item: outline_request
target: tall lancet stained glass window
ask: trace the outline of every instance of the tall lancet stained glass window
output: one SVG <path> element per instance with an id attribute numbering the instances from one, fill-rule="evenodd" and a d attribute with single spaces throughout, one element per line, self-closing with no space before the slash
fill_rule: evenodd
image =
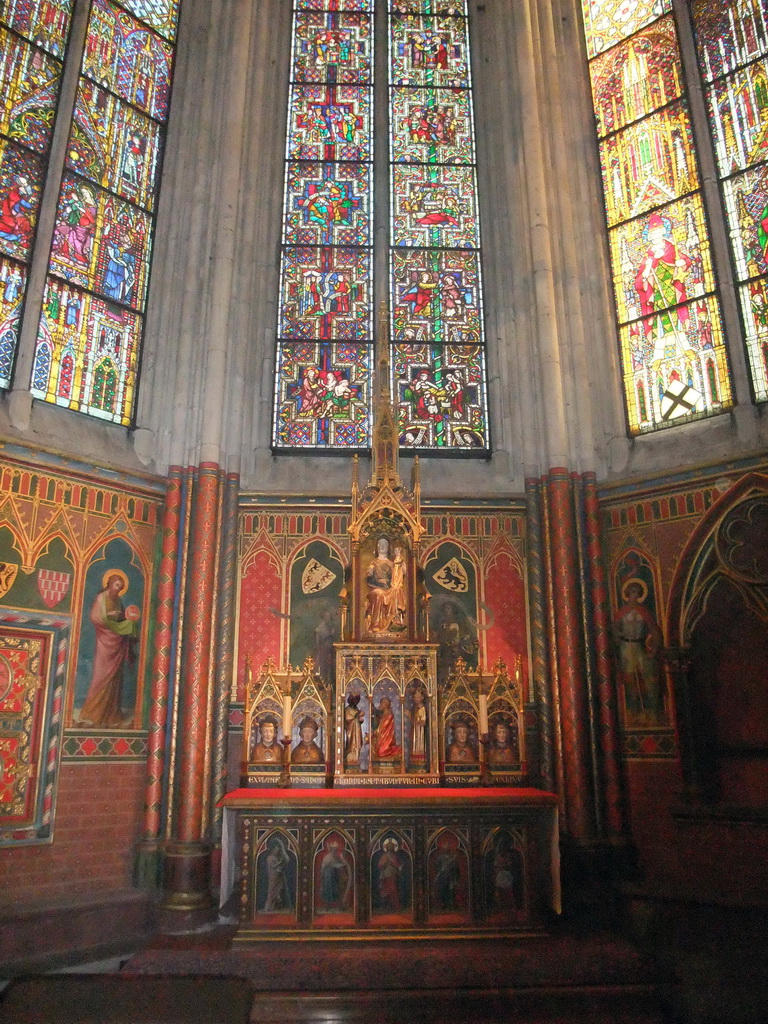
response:
<path id="1" fill-rule="evenodd" d="M 58 103 L 64 56 L 70 29 L 73 0 L 6 0 L 0 7 L 0 93 L 4 99 L 0 111 L 0 387 L 10 388 L 22 307 L 37 224 L 37 220 Z"/>
<path id="2" fill-rule="evenodd" d="M 671 12 L 673 0 L 582 0 L 608 226 L 613 280 L 620 335 L 624 388 L 631 433 L 646 432 L 687 419 L 719 413 L 733 404 L 712 254 L 703 204 L 688 101 L 684 87 L 676 23 Z"/>
<path id="3" fill-rule="evenodd" d="M 296 0 L 293 15 L 292 59 L 286 156 L 273 446 L 277 449 L 354 450 L 370 445 L 372 349 L 373 0 Z"/>
<path id="4" fill-rule="evenodd" d="M 164 129 L 168 114 L 179 0 L 92 0 L 54 227 L 30 388 L 35 397 L 127 426 L 132 420 L 149 273 Z"/>
<path id="5" fill-rule="evenodd" d="M 691 5 L 700 65 L 715 146 L 716 159 L 728 222 L 754 396 L 757 401 L 768 401 L 768 68 L 765 63 L 768 50 L 768 3 L 764 0 L 738 0 L 728 3 L 718 0 L 696 0 Z"/>
<path id="6" fill-rule="evenodd" d="M 452 452 L 485 450 L 489 448 L 478 211 L 468 23 L 465 0 L 455 4 L 444 0 L 389 0 L 390 248 L 390 298 L 392 314 L 392 386 L 396 396 L 401 447 Z"/>

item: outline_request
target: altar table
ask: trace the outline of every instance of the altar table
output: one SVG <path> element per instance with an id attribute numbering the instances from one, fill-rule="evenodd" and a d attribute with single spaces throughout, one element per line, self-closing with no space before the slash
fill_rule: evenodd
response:
<path id="1" fill-rule="evenodd" d="M 336 789 L 238 789 L 223 798 L 224 816 L 221 899 L 223 905 L 236 889 L 239 896 L 239 943 L 275 937 L 280 939 L 500 935 L 540 931 L 549 911 L 560 912 L 560 894 L 557 796 L 530 788 L 348 788 Z"/>

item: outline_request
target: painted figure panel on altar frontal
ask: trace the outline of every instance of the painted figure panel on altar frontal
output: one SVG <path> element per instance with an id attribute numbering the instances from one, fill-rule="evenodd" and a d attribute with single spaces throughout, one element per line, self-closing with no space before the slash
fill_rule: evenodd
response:
<path id="1" fill-rule="evenodd" d="M 3 19 L 18 33 L 35 42 L 47 51 L 60 57 L 64 54 L 68 35 L 72 9 L 74 0 L 48 0 L 44 3 L 31 3 L 27 0 L 6 0 L 3 9 Z"/>
<path id="2" fill-rule="evenodd" d="M 42 177 L 42 163 L 38 156 L 0 137 L 0 250 L 7 255 L 23 259 L 29 255 L 40 198 Z"/>
<path id="3" fill-rule="evenodd" d="M 355 923 L 356 894 L 355 887 L 355 861 L 353 848 L 348 837 L 338 829 L 324 834 L 316 844 L 313 868 L 313 909 L 314 923 L 327 927 L 348 927 Z"/>
<path id="4" fill-rule="evenodd" d="M 483 887 L 486 923 L 500 925 L 524 918 L 526 913 L 525 898 L 525 860 L 520 848 L 521 837 L 505 827 L 492 830 L 483 843 Z"/>
<path id="5" fill-rule="evenodd" d="M 477 191 L 474 167 L 463 167 L 420 165 L 395 165 L 392 169 L 392 243 L 397 246 L 422 247 L 479 248 L 479 234 L 476 197 Z"/>
<path id="6" fill-rule="evenodd" d="M 0 116 L 0 132 L 7 137 L 19 139 L 25 145 L 42 153 L 47 151 L 52 135 L 61 74 L 61 63 L 0 27 L 0 53 L 3 59 L 0 65 L 0 92 L 4 98 Z"/>
<path id="7" fill-rule="evenodd" d="M 644 727 L 650 728 L 671 724 L 666 689 L 666 680 L 661 658 L 663 635 L 657 619 L 655 578 L 653 568 L 648 559 L 637 551 L 631 550 L 625 554 L 614 571 L 614 599 L 616 610 L 613 620 L 613 631 L 620 697 L 623 707 L 625 726 L 633 728 Z"/>
<path id="8" fill-rule="evenodd" d="M 87 571 L 85 580 L 83 616 L 81 622 L 72 721 L 79 728 L 95 729 L 138 728 L 139 668 L 139 646 L 145 585 L 144 576 L 129 545 L 119 538 L 111 541 L 98 552 Z"/>
<path id="9" fill-rule="evenodd" d="M 346 341 L 358 341 L 370 339 L 372 333 L 370 283 L 370 253 L 366 250 L 297 247 L 284 249 L 281 270 L 281 299 L 279 334 L 285 339 L 342 339 Z"/>
<path id="10" fill-rule="evenodd" d="M 14 608 L 62 613 L 67 614 L 71 611 L 71 585 L 74 573 L 74 564 L 70 550 L 60 537 L 53 537 L 38 557 L 31 572 L 21 567 L 21 556 L 14 542 L 14 536 L 7 527 L 0 527 L 0 564 L 3 568 L 0 572 L 0 599 L 5 604 Z"/>
<path id="11" fill-rule="evenodd" d="M 371 241 L 372 164 L 292 162 L 287 165 L 285 216 L 283 243 L 287 245 L 314 246 L 318 245 L 367 246 Z"/>
<path id="12" fill-rule="evenodd" d="M 672 9 L 672 0 L 593 0 L 582 0 L 584 22 L 588 53 L 591 58 L 631 35 L 638 30 Z"/>
<path id="13" fill-rule="evenodd" d="M 316 672 L 326 684 L 333 684 L 335 667 L 333 643 L 340 638 L 339 594 L 344 584 L 344 567 L 337 551 L 327 543 L 316 539 L 302 549 L 292 562 L 290 582 L 290 632 L 289 663 L 294 666 L 302 666 L 308 656 L 313 658 Z"/>
<path id="14" fill-rule="evenodd" d="M 589 65 L 599 137 L 615 131 L 680 97 L 682 93 L 682 83 L 680 75 L 680 54 L 673 18 L 669 16 L 662 18 L 631 38 L 598 57 Z"/>
<path id="15" fill-rule="evenodd" d="M 401 771 L 404 763 L 403 736 L 403 710 L 401 698 L 396 683 L 388 678 L 377 683 L 372 696 L 371 719 L 372 728 L 370 742 L 372 767 L 377 771 L 385 774 Z"/>
<path id="16" fill-rule="evenodd" d="M 47 281 L 34 359 L 30 390 L 35 397 L 80 410 L 97 417 L 128 425 L 136 380 L 138 351 L 142 322 L 138 315 L 109 301 L 87 294 L 74 285 L 49 277 Z"/>
<path id="17" fill-rule="evenodd" d="M 149 210 L 153 209 L 160 141 L 160 130 L 158 124 L 110 94 L 94 83 L 84 79 L 79 84 L 73 123 L 67 150 L 67 166 L 97 184 L 110 188 L 122 197 L 135 202 Z"/>
<path id="18" fill-rule="evenodd" d="M 406 539 L 401 535 L 388 536 L 374 533 L 361 545 L 360 564 L 363 570 L 365 586 L 358 598 L 364 603 L 361 610 L 365 637 L 377 639 L 404 637 L 408 634 L 413 590 L 413 582 L 410 577 L 410 550 Z"/>
<path id="19" fill-rule="evenodd" d="M 360 682 L 352 680 L 347 687 L 343 712 L 344 748 L 343 761 L 346 772 L 367 772 L 370 763 L 371 705 L 369 698 Z"/>
<path id="20" fill-rule="evenodd" d="M 474 150 L 471 95 L 468 90 L 441 90 L 437 89 L 394 87 L 391 91 L 391 151 L 394 162 L 408 162 L 458 164 L 470 164 L 474 162 Z"/>
<path id="21" fill-rule="evenodd" d="M 273 830 L 257 838 L 258 843 L 255 859 L 256 883 L 255 887 L 256 911 L 262 925 L 284 925 L 297 918 L 297 880 L 298 876 L 297 837 L 282 830 Z"/>
<path id="22" fill-rule="evenodd" d="M 691 5 L 700 63 L 705 80 L 710 81 L 766 53 L 768 45 L 765 29 L 766 21 L 765 6 L 762 0 L 750 0 L 746 3 L 725 4 L 718 0 L 693 0 Z"/>
<path id="23" fill-rule="evenodd" d="M 83 73 L 158 120 L 163 120 L 167 117 L 173 56 L 173 48 L 169 43 L 105 0 L 93 0 L 82 64 Z"/>
<path id="24" fill-rule="evenodd" d="M 764 58 L 744 70 L 733 73 L 724 80 L 716 82 L 707 92 L 710 121 L 712 125 L 720 175 L 724 176 L 745 168 L 751 164 L 765 158 L 765 137 L 768 126 L 768 68 Z"/>
<path id="25" fill-rule="evenodd" d="M 390 78 L 392 84 L 406 86 L 429 86 L 455 88 L 468 88 L 470 84 L 467 31 L 464 19 L 439 15 L 435 13 L 425 17 L 416 15 L 393 18 L 390 23 Z"/>
<path id="26" fill-rule="evenodd" d="M 294 85 L 291 89 L 289 114 L 288 159 L 313 160 L 370 161 L 372 156 L 371 125 L 372 95 L 369 86 L 351 85 Z"/>
<path id="27" fill-rule="evenodd" d="M 607 216 L 609 226 L 638 215 L 697 188 L 699 183 L 694 150 L 694 141 L 687 104 L 680 101 L 600 141 L 600 156 Z"/>
<path id="28" fill-rule="evenodd" d="M 371 385 L 373 351 L 371 345 L 341 342 L 286 342 L 278 346 L 278 388 L 274 446 L 318 448 L 360 448 L 369 445 Z"/>
<path id="29" fill-rule="evenodd" d="M 370 81 L 372 77 L 372 19 L 369 13 L 332 11 L 296 12 L 294 23 L 292 73 L 294 80 L 304 82 L 340 83 L 357 83 Z"/>
<path id="30" fill-rule="evenodd" d="M 460 451 L 477 451 L 486 448 L 489 442 L 485 382 L 485 352 L 480 346 L 459 345 L 437 346 L 418 344 L 396 344 L 393 349 L 393 375 L 398 404 L 398 424 L 400 447 L 416 449 L 430 447 Z M 407 327 L 404 332 L 405 337 L 411 329 Z"/>
<path id="31" fill-rule="evenodd" d="M 0 257 L 0 387 L 10 387 L 14 355 L 17 343 L 21 308 L 26 287 L 27 269 L 25 265 Z"/>
<path id="32" fill-rule="evenodd" d="M 391 926 L 410 923 L 413 919 L 413 875 L 412 838 L 406 837 L 401 831 L 389 830 L 378 834 L 371 830 L 370 863 L 370 913 L 372 921 L 377 924 Z"/>
<path id="33" fill-rule="evenodd" d="M 465 923 L 469 918 L 470 908 L 468 848 L 465 837 L 452 829 L 440 829 L 428 839 L 428 917 L 431 922 L 445 925 Z"/>

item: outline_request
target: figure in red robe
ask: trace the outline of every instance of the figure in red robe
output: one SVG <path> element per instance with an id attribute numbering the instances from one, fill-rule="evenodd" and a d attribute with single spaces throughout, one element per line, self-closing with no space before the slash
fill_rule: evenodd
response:
<path id="1" fill-rule="evenodd" d="M 384 695 L 381 699 L 376 715 L 377 721 L 372 740 L 372 748 L 375 760 L 387 760 L 401 756 L 401 747 L 396 743 L 395 720 L 390 699 Z"/>

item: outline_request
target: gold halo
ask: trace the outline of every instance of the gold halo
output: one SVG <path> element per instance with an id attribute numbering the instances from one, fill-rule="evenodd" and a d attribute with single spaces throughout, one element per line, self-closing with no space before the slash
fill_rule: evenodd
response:
<path id="1" fill-rule="evenodd" d="M 621 589 L 622 600 L 627 601 L 627 590 L 630 585 L 638 585 L 641 590 L 641 594 L 638 600 L 640 603 L 644 602 L 648 595 L 648 586 L 645 581 L 637 577 L 632 577 L 624 582 Z"/>
<path id="2" fill-rule="evenodd" d="M 113 568 L 106 570 L 102 578 L 102 589 L 106 588 L 110 577 L 117 576 L 121 579 L 123 586 L 121 593 L 125 593 L 127 591 L 129 583 L 126 573 L 120 569 Z"/>

